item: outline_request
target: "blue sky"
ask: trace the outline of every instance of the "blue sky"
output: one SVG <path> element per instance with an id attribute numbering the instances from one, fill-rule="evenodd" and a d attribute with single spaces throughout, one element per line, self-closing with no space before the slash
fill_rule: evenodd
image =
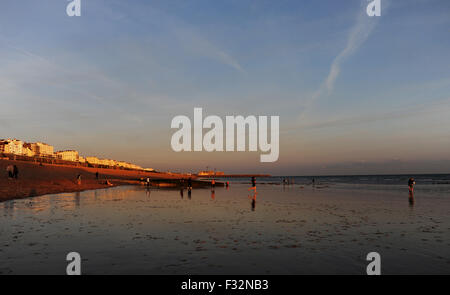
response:
<path id="1" fill-rule="evenodd" d="M 370 18 L 365 14 L 367 0 L 330 1 L 143 1 L 82 0 L 82 17 L 67 17 L 65 10 L 68 1 L 60 0 L 4 0 L 0 10 L 0 137 L 17 137 L 28 141 L 43 140 L 55 145 L 57 149 L 77 148 L 82 154 L 131 161 L 144 166 L 182 171 L 203 169 L 208 166 L 231 172 L 265 172 L 275 174 L 325 174 L 450 172 L 450 2 L 445 0 L 382 0 L 382 16 Z M 170 147 L 170 122 L 175 115 L 193 115 L 193 107 L 203 107 L 208 115 L 280 115 L 280 160 L 273 164 L 259 164 L 259 153 L 174 153 Z"/>

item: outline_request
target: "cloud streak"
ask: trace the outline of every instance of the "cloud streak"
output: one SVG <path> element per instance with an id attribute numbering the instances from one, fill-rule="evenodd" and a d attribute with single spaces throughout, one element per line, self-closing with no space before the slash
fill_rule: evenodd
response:
<path id="1" fill-rule="evenodd" d="M 327 76 L 316 91 L 311 96 L 307 101 L 303 111 L 300 115 L 300 119 L 308 111 L 319 98 L 325 95 L 329 95 L 333 92 L 336 81 L 341 71 L 342 63 L 359 49 L 364 42 L 366 41 L 376 25 L 377 21 L 377 17 L 370 17 L 366 15 L 366 10 L 361 7 L 356 19 L 354 26 L 350 29 L 347 40 L 346 45 L 333 60 L 330 66 L 329 71 Z"/>

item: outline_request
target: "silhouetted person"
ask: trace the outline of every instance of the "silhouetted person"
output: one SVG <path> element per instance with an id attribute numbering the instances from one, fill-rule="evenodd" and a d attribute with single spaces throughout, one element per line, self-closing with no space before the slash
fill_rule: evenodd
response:
<path id="1" fill-rule="evenodd" d="M 97 180 L 99 179 L 99 173 L 97 171 L 95 175 Z"/>
<path id="2" fill-rule="evenodd" d="M 13 177 L 16 179 L 18 179 L 19 170 L 17 166 L 15 164 L 13 167 Z"/>
<path id="3" fill-rule="evenodd" d="M 414 191 L 414 187 L 415 183 L 416 183 L 414 178 L 411 177 L 408 181 L 409 191 L 411 193 L 415 192 Z"/>
<path id="4" fill-rule="evenodd" d="M 150 180 L 148 176 L 146 179 L 146 186 L 149 187 L 150 185 Z"/>
<path id="5" fill-rule="evenodd" d="M 229 187 L 229 181 L 227 181 L 226 184 L 226 188 L 228 191 Z"/>
<path id="6" fill-rule="evenodd" d="M 81 185 L 81 174 L 78 174 L 77 177 L 77 184 L 80 185 Z"/>
<path id="7" fill-rule="evenodd" d="M 190 192 L 192 189 L 192 180 L 190 176 L 188 179 L 188 191 Z"/>
<path id="8" fill-rule="evenodd" d="M 313 178 L 312 181 L 312 185 L 315 186 L 315 178 Z"/>
<path id="9" fill-rule="evenodd" d="M 7 174 L 8 174 L 8 178 L 13 178 L 13 171 L 14 169 L 12 165 L 8 165 L 6 168 Z"/>

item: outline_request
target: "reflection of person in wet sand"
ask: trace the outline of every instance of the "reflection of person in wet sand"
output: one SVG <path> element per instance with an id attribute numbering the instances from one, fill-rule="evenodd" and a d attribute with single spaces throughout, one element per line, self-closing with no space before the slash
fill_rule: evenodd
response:
<path id="1" fill-rule="evenodd" d="M 408 198 L 410 206 L 413 206 L 414 204 L 414 194 L 411 190 L 409 193 L 409 198 Z"/>
<path id="2" fill-rule="evenodd" d="M 227 181 L 226 184 L 226 188 L 228 191 L 229 187 L 229 181 Z"/>
<path id="3" fill-rule="evenodd" d="M 191 194 L 192 190 L 190 189 L 188 189 L 188 199 L 191 200 Z"/>
<path id="4" fill-rule="evenodd" d="M 211 199 L 214 200 L 215 198 L 215 192 L 213 188 L 211 191 Z"/>
<path id="5" fill-rule="evenodd" d="M 76 207 L 80 207 L 80 192 L 76 192 L 74 198 L 74 202 Z"/>
<path id="6" fill-rule="evenodd" d="M 256 198 L 257 192 L 255 191 L 253 195 L 254 196 L 249 197 L 251 196 L 248 197 L 251 198 L 251 207 L 252 211 L 255 211 L 256 203 Z"/>
<path id="7" fill-rule="evenodd" d="M 181 187 L 180 192 L 181 199 L 183 199 L 184 195 L 183 187 L 182 189 Z"/>

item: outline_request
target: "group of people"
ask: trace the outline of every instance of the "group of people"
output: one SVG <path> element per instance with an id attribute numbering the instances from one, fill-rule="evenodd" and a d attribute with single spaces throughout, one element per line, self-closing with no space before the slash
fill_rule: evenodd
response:
<path id="1" fill-rule="evenodd" d="M 8 178 L 13 179 L 18 179 L 19 170 L 17 166 L 11 164 L 7 166 L 6 169 L 8 176 Z"/>

